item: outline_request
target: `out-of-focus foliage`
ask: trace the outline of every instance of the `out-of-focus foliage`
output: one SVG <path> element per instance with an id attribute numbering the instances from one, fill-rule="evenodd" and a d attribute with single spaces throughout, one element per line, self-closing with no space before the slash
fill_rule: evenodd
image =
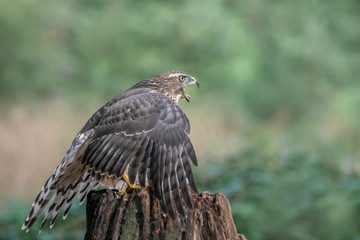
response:
<path id="1" fill-rule="evenodd" d="M 118 94 L 119 88 L 124 90 L 139 79 L 149 77 L 170 69 L 184 70 L 195 75 L 200 79 L 203 91 L 220 91 L 235 97 L 252 115 L 263 118 L 284 112 L 296 117 L 329 103 L 329 99 L 342 101 L 342 95 L 347 95 L 354 89 L 360 89 L 359 47 L 360 31 L 357 30 L 360 7 L 357 1 L 324 1 L 311 0 L 294 2 L 285 0 L 273 2 L 263 0 L 251 1 L 144 1 L 102 1 L 98 0 L 84 1 L 50 1 L 40 0 L 32 1 L 0 1 L 0 47 L 0 72 L 1 86 L 0 91 L 2 99 L 38 97 L 77 95 L 85 97 L 102 94 L 104 98 Z M 351 104 L 359 104 L 360 98 L 346 99 Z"/>
<path id="2" fill-rule="evenodd" d="M 64 239 L 70 240 L 83 239 L 85 235 L 86 226 L 85 219 L 85 209 L 84 205 L 80 206 L 77 204 L 73 205 L 68 217 L 70 220 L 63 221 L 61 216 L 57 219 L 56 230 L 52 231 L 48 229 L 49 223 L 45 224 L 45 229 L 39 235 L 38 229 L 40 228 L 42 219 L 34 224 L 34 228 L 26 234 L 26 231 L 21 231 L 21 227 L 24 221 L 23 217 L 25 213 L 29 210 L 29 206 L 21 201 L 7 200 L 5 202 L 7 207 L 3 209 L 0 218 L 0 239 L 12 239 L 16 240 L 25 239 L 51 240 Z"/>
<path id="3" fill-rule="evenodd" d="M 242 1 L 230 0 L 171 1 L 89 0 L 69 1 L 24 0 L 10 1 L 0 0 L 0 103 L 3 108 L 31 103 L 36 106 L 53 99 L 61 99 L 73 105 L 80 101 L 81 106 L 100 105 L 128 88 L 139 80 L 170 70 L 182 70 L 197 77 L 201 86 L 191 106 L 192 115 L 199 114 L 202 121 L 210 121 L 221 115 L 226 120 L 222 125 L 230 132 L 229 139 L 220 139 L 211 147 L 215 153 L 218 149 L 236 149 L 231 152 L 198 156 L 200 165 L 195 173 L 200 190 L 221 191 L 229 198 L 238 230 L 250 239 L 360 239 L 360 213 L 359 147 L 360 139 L 360 29 L 360 2 L 355 0 L 338 1 L 334 0 L 275 1 L 255 0 Z M 36 238 L 35 230 L 26 235 L 19 231 L 28 208 L 20 203 L 3 203 L 7 212 L 0 214 L 0 238 L 17 239 Z M 66 221 L 55 225 L 56 231 L 44 231 L 38 239 L 81 239 L 84 229 L 84 212 L 75 207 Z M 223 130 L 207 129 L 208 134 Z M 203 124 L 192 121 L 192 127 Z"/>
<path id="4" fill-rule="evenodd" d="M 316 144 L 310 148 L 303 148 L 298 146 L 290 147 L 285 151 L 279 151 L 279 138 L 284 138 L 288 140 L 288 136 L 265 136 L 261 141 L 254 145 L 245 147 L 237 154 L 220 159 L 212 159 L 202 168 L 197 169 L 196 175 L 200 189 L 206 189 L 212 192 L 222 191 L 230 201 L 234 219 L 239 230 L 246 229 L 246 235 L 248 239 L 353 239 L 359 236 L 360 184 L 359 172 L 355 169 L 359 167 L 358 160 L 354 154 L 348 153 L 344 146 L 324 146 Z"/>

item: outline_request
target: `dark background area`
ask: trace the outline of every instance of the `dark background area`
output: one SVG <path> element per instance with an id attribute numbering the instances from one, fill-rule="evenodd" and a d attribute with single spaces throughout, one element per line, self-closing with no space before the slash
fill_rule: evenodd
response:
<path id="1" fill-rule="evenodd" d="M 85 208 L 76 201 L 66 221 L 59 220 L 52 230 L 46 229 L 37 236 L 38 225 L 27 234 L 19 231 L 36 195 L 62 158 L 73 138 L 93 112 L 106 102 L 141 80 L 152 77 L 168 70 L 183 71 L 199 79 L 200 89 L 189 87 L 186 92 L 192 96 L 192 103 L 181 102 L 180 105 L 191 121 L 192 127 L 191 137 L 198 156 L 199 167 L 194 170 L 198 188 L 203 191 L 223 192 L 230 201 L 236 226 L 249 239 L 360 239 L 360 164 L 359 160 L 360 150 L 360 66 L 360 3 L 354 0 L 254 1 L 217 0 L 185 1 L 115 1 L 85 0 L 73 1 L 20 0 L 16 1 L 0 1 L 0 145 L 0 239 L 83 239 L 85 228 Z"/>

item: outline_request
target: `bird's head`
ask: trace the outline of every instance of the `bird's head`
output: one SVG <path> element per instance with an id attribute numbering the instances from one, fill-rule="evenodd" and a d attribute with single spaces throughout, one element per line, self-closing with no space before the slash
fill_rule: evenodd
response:
<path id="1" fill-rule="evenodd" d="M 178 104 L 179 100 L 183 98 L 184 98 L 189 102 L 191 98 L 187 93 L 186 95 L 185 89 L 187 85 L 196 84 L 199 88 L 199 82 L 193 77 L 185 73 L 177 71 L 167 71 L 169 72 L 162 73 L 162 74 L 151 79 L 149 80 L 153 83 L 156 84 L 157 88 L 156 90 L 164 94 L 170 98 L 177 104 Z"/>

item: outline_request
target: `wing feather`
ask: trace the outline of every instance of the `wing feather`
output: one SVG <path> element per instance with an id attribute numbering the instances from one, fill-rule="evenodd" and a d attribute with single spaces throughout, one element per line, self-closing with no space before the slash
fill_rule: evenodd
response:
<path id="1" fill-rule="evenodd" d="M 184 170 L 182 161 L 181 157 L 181 153 L 179 153 L 180 159 L 180 161 L 177 161 L 176 166 L 176 170 L 177 176 L 182 194 L 183 197 L 187 206 L 187 207 L 192 208 L 192 204 L 190 199 L 190 195 L 188 190 L 187 183 L 185 175 L 185 170 Z M 182 147 L 181 146 L 180 151 L 183 151 Z"/>
<path id="2" fill-rule="evenodd" d="M 107 150 L 102 151 L 105 152 L 101 158 L 101 162 L 100 160 L 97 165 L 96 164 L 95 169 L 97 169 L 101 172 L 104 172 L 103 169 L 104 168 L 111 157 L 115 152 L 118 148 L 119 150 L 118 144 L 116 142 L 112 141 L 111 143 L 111 147 Z"/>
<path id="3" fill-rule="evenodd" d="M 181 157 L 183 165 L 186 175 L 187 178 L 189 182 L 190 187 L 196 192 L 197 191 L 194 178 L 192 172 L 191 166 L 190 164 L 189 157 L 185 148 L 183 148 L 183 153 L 182 151 Z"/>
<path id="4" fill-rule="evenodd" d="M 106 155 L 108 153 L 111 148 L 115 143 L 112 141 L 111 140 L 111 136 L 108 141 L 104 144 L 102 145 L 103 147 L 98 149 L 98 151 L 93 154 L 91 161 L 91 165 L 97 170 L 99 169 L 99 165 L 106 163 L 106 161 L 102 161 L 105 154 Z"/>
<path id="5" fill-rule="evenodd" d="M 123 140 L 120 146 L 119 144 L 120 153 L 119 151 L 118 156 L 115 160 L 114 164 L 110 167 L 108 171 L 108 175 L 114 175 L 121 166 L 123 162 L 120 160 L 121 156 L 125 153 L 123 152 L 126 151 L 126 147 L 129 143 L 131 140 L 131 138 L 126 138 L 125 136 L 124 142 Z"/>
<path id="6" fill-rule="evenodd" d="M 185 211 L 184 213 L 183 206 L 181 200 L 179 189 L 178 180 L 176 172 L 176 162 L 178 158 L 178 152 L 177 148 L 173 148 L 171 159 L 171 165 L 170 182 L 171 190 L 173 193 L 173 198 L 175 203 L 175 207 L 176 207 L 178 213 L 183 217 L 185 216 Z"/>
<path id="7" fill-rule="evenodd" d="M 169 214 L 172 219 L 175 219 L 175 213 L 174 211 L 172 197 L 170 185 L 170 177 L 171 165 L 172 151 L 171 147 L 170 147 L 166 149 L 166 157 L 164 161 L 164 168 L 163 189 L 163 194 L 166 208 L 167 208 Z"/>
<path id="8" fill-rule="evenodd" d="M 146 181 L 147 171 L 148 167 L 148 163 L 151 162 L 152 156 L 153 147 L 154 143 L 153 141 L 149 140 L 149 142 L 147 146 L 144 158 L 140 161 L 138 170 L 139 182 L 141 187 L 145 187 Z"/>
<path id="9" fill-rule="evenodd" d="M 89 147 L 88 147 L 86 152 L 85 153 L 85 157 L 83 158 L 89 158 L 88 162 L 90 165 L 94 165 L 94 161 L 96 160 L 98 156 L 102 151 L 104 147 L 110 140 L 111 136 L 106 136 L 105 138 L 100 141 L 97 141 L 96 140 L 94 148 L 92 145 L 91 142 Z M 92 151 L 87 151 L 90 150 Z"/>
<path id="10" fill-rule="evenodd" d="M 130 162 L 129 166 L 128 171 L 129 180 L 131 184 L 134 184 L 137 175 L 139 164 L 143 161 L 144 157 L 145 157 L 149 142 L 149 138 L 145 136 L 143 139 L 143 140 L 140 145 L 140 149 L 137 150 L 133 158 Z"/>
<path id="11" fill-rule="evenodd" d="M 103 167 L 102 172 L 107 173 L 110 175 L 110 169 L 114 169 L 115 167 L 116 166 L 112 166 L 118 162 L 119 161 L 117 161 L 119 157 L 123 150 L 119 147 L 118 147 L 114 153 L 112 155 L 106 162 L 106 165 Z"/>
<path id="12" fill-rule="evenodd" d="M 121 158 L 120 156 L 120 161 L 122 161 L 121 169 L 120 167 L 116 172 L 116 177 L 121 177 L 124 173 L 131 159 L 138 149 L 140 144 L 145 136 L 143 135 L 134 135 L 132 140 L 132 144 L 129 144 L 126 148 L 127 151 L 123 151 Z"/>
<path id="13" fill-rule="evenodd" d="M 151 156 L 152 162 L 151 160 L 150 167 L 150 172 L 149 177 L 153 186 L 155 187 L 155 190 L 160 200 L 161 194 L 161 189 L 158 185 L 158 184 L 160 181 L 160 173 L 159 169 L 161 156 L 161 150 L 159 146 L 154 142 L 153 149 Z"/>
<path id="14" fill-rule="evenodd" d="M 196 155 L 192 144 L 190 140 L 189 139 L 184 143 L 186 151 L 190 159 L 195 166 L 198 166 Z M 187 135 L 186 137 L 188 138 Z"/>
<path id="15" fill-rule="evenodd" d="M 164 194 L 164 169 L 166 157 L 166 146 L 161 146 L 160 150 L 161 154 L 161 155 L 159 158 L 159 166 L 157 170 L 158 176 L 157 183 L 157 187 L 159 194 L 159 199 L 161 199 L 160 204 L 161 208 L 164 213 L 168 213 L 168 210 L 166 206 L 166 202 Z"/>

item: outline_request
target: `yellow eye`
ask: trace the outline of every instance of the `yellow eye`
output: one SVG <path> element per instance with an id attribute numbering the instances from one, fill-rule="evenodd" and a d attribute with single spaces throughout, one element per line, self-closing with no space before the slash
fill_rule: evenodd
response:
<path id="1" fill-rule="evenodd" d="M 181 82 L 185 81 L 185 76 L 180 76 L 179 79 Z"/>

